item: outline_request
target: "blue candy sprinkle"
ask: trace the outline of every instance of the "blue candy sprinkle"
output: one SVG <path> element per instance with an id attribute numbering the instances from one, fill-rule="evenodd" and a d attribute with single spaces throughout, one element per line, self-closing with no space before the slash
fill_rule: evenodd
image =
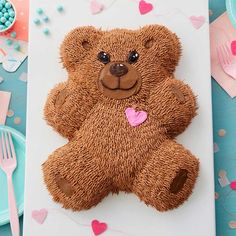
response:
<path id="1" fill-rule="evenodd" d="M 6 2 L 5 4 L 5 8 L 10 9 L 12 6 L 10 2 Z"/>
<path id="2" fill-rule="evenodd" d="M 0 20 L 3 24 L 4 23 L 6 22 L 6 18 L 5 17 L 1 17 Z"/>
<path id="3" fill-rule="evenodd" d="M 13 41 L 11 39 L 7 39 L 6 42 L 7 45 L 9 46 L 13 44 Z"/>
<path id="4" fill-rule="evenodd" d="M 8 28 L 11 24 L 11 22 L 10 21 L 6 21 L 5 24 Z"/>
<path id="5" fill-rule="evenodd" d="M 14 32 L 14 31 L 10 33 L 11 38 L 16 38 L 17 35 L 16 32 Z"/>
<path id="6" fill-rule="evenodd" d="M 48 28 L 44 28 L 46 29 L 43 29 L 43 33 L 46 35 L 49 35 L 50 33 L 49 29 Z"/>
<path id="7" fill-rule="evenodd" d="M 15 16 L 15 12 L 14 11 L 10 11 L 8 12 L 10 17 L 14 17 Z"/>
<path id="8" fill-rule="evenodd" d="M 2 10 L 3 6 L 0 2 L 0 10 Z"/>
<path id="9" fill-rule="evenodd" d="M 41 23 L 41 22 L 37 17 L 35 20 L 34 18 L 34 22 L 36 25 L 40 25 Z"/>
<path id="10" fill-rule="evenodd" d="M 17 51 L 19 51 L 21 47 L 19 43 L 17 43 L 14 45 L 14 49 Z"/>
<path id="11" fill-rule="evenodd" d="M 44 11 L 43 10 L 42 8 L 39 8 L 36 10 L 39 15 L 42 15 Z"/>
<path id="12" fill-rule="evenodd" d="M 48 16 L 44 16 L 43 19 L 44 22 L 49 22 L 49 17 Z"/>
<path id="13" fill-rule="evenodd" d="M 2 14 L 4 13 L 0 12 L 0 18 L 4 15 Z"/>
<path id="14" fill-rule="evenodd" d="M 7 19 L 11 22 L 15 21 L 14 20 L 14 18 L 10 17 Z"/>
<path id="15" fill-rule="evenodd" d="M 0 0 L 0 3 L 4 5 L 5 5 L 6 1 L 7 0 Z"/>
<path id="16" fill-rule="evenodd" d="M 8 11 L 7 10 L 6 8 L 2 8 L 2 10 L 0 10 L 4 13 Z"/>
<path id="17" fill-rule="evenodd" d="M 62 5 L 58 5 L 57 8 L 58 13 L 59 12 L 63 12 L 64 11 L 64 7 Z"/>
<path id="18" fill-rule="evenodd" d="M 0 25 L 0 31 L 4 30 L 5 28 L 5 26 L 4 25 Z"/>
<path id="19" fill-rule="evenodd" d="M 9 14 L 6 12 L 5 14 L 4 12 L 4 17 L 8 19 L 9 18 Z"/>

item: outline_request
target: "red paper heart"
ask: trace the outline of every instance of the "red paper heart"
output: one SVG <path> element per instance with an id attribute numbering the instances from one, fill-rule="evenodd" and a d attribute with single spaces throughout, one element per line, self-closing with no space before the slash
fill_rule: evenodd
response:
<path id="1" fill-rule="evenodd" d="M 143 0 L 141 0 L 139 3 L 139 10 L 142 15 L 146 14 L 153 10 L 153 5 L 150 3 L 148 3 Z"/>
<path id="2" fill-rule="evenodd" d="M 230 188 L 233 190 L 236 190 L 236 181 L 232 181 L 230 184 Z"/>
<path id="3" fill-rule="evenodd" d="M 235 40 L 231 42 L 231 51 L 234 56 L 236 56 L 236 40 Z"/>
<path id="4" fill-rule="evenodd" d="M 97 236 L 103 233 L 107 230 L 107 224 L 105 223 L 100 222 L 97 220 L 93 220 L 91 223 L 92 229 L 95 236 Z"/>

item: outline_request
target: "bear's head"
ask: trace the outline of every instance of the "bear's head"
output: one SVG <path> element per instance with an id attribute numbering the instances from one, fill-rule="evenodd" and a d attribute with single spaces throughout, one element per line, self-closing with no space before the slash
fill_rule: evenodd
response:
<path id="1" fill-rule="evenodd" d="M 147 96 L 150 92 L 153 86 L 162 81 L 168 77 L 172 76 L 180 57 L 181 51 L 181 45 L 176 35 L 163 26 L 155 25 L 150 25 L 137 30 L 115 29 L 108 31 L 104 31 L 90 27 L 82 27 L 75 29 L 68 34 L 61 47 L 61 55 L 63 64 L 69 74 L 69 79 L 79 83 L 83 83 L 86 88 L 90 89 L 105 98 L 114 99 L 124 99 L 135 96 L 140 97 Z"/>

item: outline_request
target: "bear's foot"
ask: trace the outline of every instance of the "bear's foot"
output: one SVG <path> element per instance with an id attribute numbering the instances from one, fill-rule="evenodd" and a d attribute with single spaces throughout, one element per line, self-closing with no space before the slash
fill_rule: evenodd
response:
<path id="1" fill-rule="evenodd" d="M 81 148 L 76 146 L 80 142 L 74 141 L 76 142 L 71 142 L 64 146 L 56 150 L 48 159 L 43 165 L 44 180 L 49 191 L 53 198 L 53 200 L 62 204 L 64 208 L 69 208 L 75 211 L 78 211 L 88 209 L 98 204 L 104 197 L 108 195 L 111 190 L 111 184 L 109 178 L 106 177 L 103 170 L 101 166 L 94 162 L 94 159 L 90 157 L 87 153 L 80 153 Z"/>
<path id="2" fill-rule="evenodd" d="M 59 189 L 68 197 L 72 196 L 75 191 L 71 183 L 57 173 L 56 175 L 55 173 L 55 181 Z"/>
<path id="3" fill-rule="evenodd" d="M 181 190 L 186 182 L 188 177 L 188 171 L 185 169 L 180 169 L 178 173 L 177 173 L 170 186 L 170 192 L 176 194 L 180 191 L 181 191 Z"/>
<path id="4" fill-rule="evenodd" d="M 154 152 L 152 158 L 150 158 L 146 165 L 141 172 L 137 175 L 133 185 L 133 192 L 143 201 L 148 205 L 151 205 L 160 211 L 165 211 L 170 210 L 177 207 L 187 200 L 191 194 L 195 184 L 198 175 L 199 167 L 199 161 L 188 151 L 181 145 L 169 140 L 162 144 L 158 150 Z"/>

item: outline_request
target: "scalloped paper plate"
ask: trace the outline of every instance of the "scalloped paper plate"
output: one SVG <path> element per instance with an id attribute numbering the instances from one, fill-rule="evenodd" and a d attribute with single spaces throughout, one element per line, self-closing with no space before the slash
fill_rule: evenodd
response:
<path id="1" fill-rule="evenodd" d="M 0 134 L 2 130 L 3 131 L 6 131 L 11 132 L 15 149 L 15 150 L 17 157 L 17 167 L 13 174 L 13 181 L 15 194 L 17 203 L 18 213 L 19 216 L 23 214 L 24 204 L 24 186 L 25 164 L 25 138 L 23 134 L 12 128 L 5 126 L 0 126 Z M 9 213 L 8 204 L 7 183 L 6 176 L 0 167 L 0 225 L 5 225 L 3 224 L 9 223 Z"/>

